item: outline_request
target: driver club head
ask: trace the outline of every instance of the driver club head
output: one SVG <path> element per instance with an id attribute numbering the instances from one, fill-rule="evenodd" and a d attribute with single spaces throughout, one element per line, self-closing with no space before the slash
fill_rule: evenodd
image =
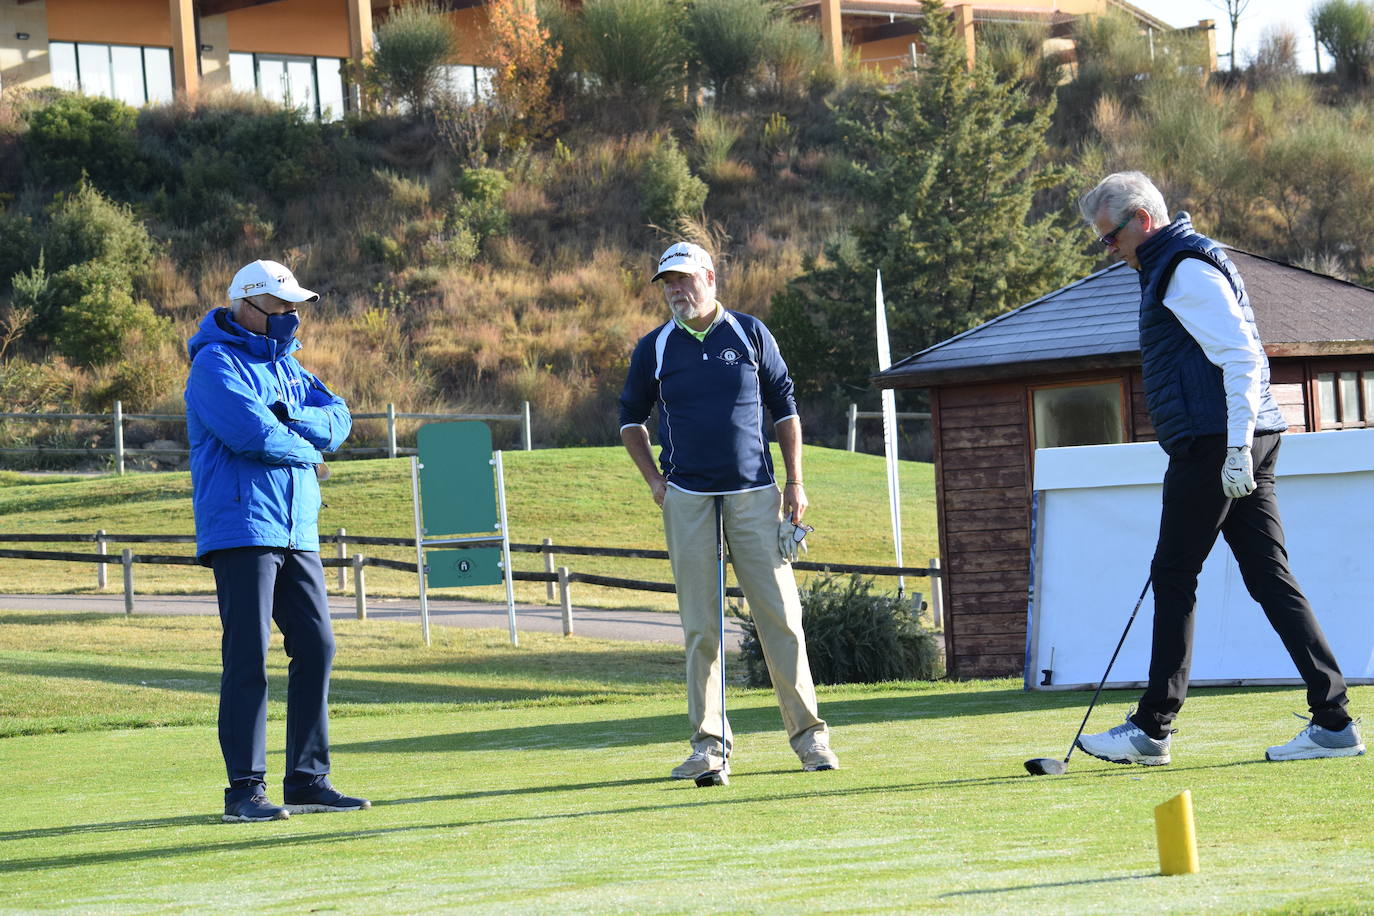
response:
<path id="1" fill-rule="evenodd" d="M 1061 775 L 1067 772 L 1067 761 L 1051 758 L 1033 758 L 1025 761 L 1024 766 L 1028 773 L 1032 775 Z"/>
<path id="2" fill-rule="evenodd" d="M 729 784 L 728 774 L 722 770 L 713 770 L 701 774 L 695 777 L 694 782 L 697 787 L 725 786 Z"/>

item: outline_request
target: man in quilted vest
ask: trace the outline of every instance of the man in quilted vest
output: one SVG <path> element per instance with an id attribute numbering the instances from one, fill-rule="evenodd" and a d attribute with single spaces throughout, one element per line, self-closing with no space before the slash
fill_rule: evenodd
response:
<path id="1" fill-rule="evenodd" d="M 1314 613 L 1289 568 L 1275 490 L 1275 466 L 1285 422 L 1269 389 L 1269 368 L 1242 278 L 1220 245 L 1194 231 L 1186 212 L 1169 221 L 1163 196 L 1148 178 L 1137 171 L 1108 175 L 1079 201 L 1081 215 L 1097 231 L 1101 243 L 1141 275 L 1140 340 L 1146 404 L 1159 442 L 1168 455 L 1159 538 L 1150 571 L 1155 600 L 1153 640 L 1147 689 L 1124 723 L 1102 733 L 1082 736 L 1077 745 L 1089 754 L 1119 764 L 1168 765 L 1173 722 L 1183 704 L 1188 686 L 1198 575 L 1219 534 L 1226 538 L 1249 590 L 1280 637 L 1306 685 L 1311 720 L 1291 742 L 1267 748 L 1266 760 L 1353 756 L 1365 753 L 1356 722 L 1347 713 L 1346 683 Z"/>

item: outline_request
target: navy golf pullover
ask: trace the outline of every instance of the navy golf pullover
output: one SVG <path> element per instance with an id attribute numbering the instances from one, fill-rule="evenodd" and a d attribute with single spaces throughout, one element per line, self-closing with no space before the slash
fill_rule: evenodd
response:
<path id="1" fill-rule="evenodd" d="M 797 414 L 792 382 L 773 336 L 759 319 L 744 313 L 722 310 L 723 315 L 700 342 L 672 320 L 643 337 L 635 347 L 620 402 L 620 428 L 645 425 L 655 404 L 659 407 L 660 466 L 669 484 L 685 492 L 717 494 L 748 491 L 776 485 L 764 419 L 765 405 L 775 424 Z"/>

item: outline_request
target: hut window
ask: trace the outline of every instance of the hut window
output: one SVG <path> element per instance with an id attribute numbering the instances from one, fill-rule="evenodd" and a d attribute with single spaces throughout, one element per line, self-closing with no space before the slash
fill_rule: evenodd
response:
<path id="1" fill-rule="evenodd" d="M 1032 390 L 1034 447 L 1041 448 L 1118 443 L 1124 442 L 1123 399 L 1121 381 L 1113 381 L 1037 388 Z"/>
<path id="2" fill-rule="evenodd" d="M 1320 429 L 1366 428 L 1374 425 L 1374 371 L 1346 371 L 1317 373 L 1317 384 L 1320 412 Z"/>

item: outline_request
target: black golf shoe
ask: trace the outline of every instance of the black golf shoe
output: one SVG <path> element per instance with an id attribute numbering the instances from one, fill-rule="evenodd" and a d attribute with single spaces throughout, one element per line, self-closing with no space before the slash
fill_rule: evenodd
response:
<path id="1" fill-rule="evenodd" d="M 257 794 L 235 801 L 226 801 L 222 821 L 227 822 L 261 822 L 288 819 L 291 814 L 286 808 L 272 804 L 265 794 Z"/>
<path id="2" fill-rule="evenodd" d="M 325 779 L 304 789 L 292 790 L 285 792 L 284 802 L 286 809 L 294 814 L 322 813 L 354 811 L 371 808 L 371 803 L 368 799 L 348 796 L 339 792 Z"/>

